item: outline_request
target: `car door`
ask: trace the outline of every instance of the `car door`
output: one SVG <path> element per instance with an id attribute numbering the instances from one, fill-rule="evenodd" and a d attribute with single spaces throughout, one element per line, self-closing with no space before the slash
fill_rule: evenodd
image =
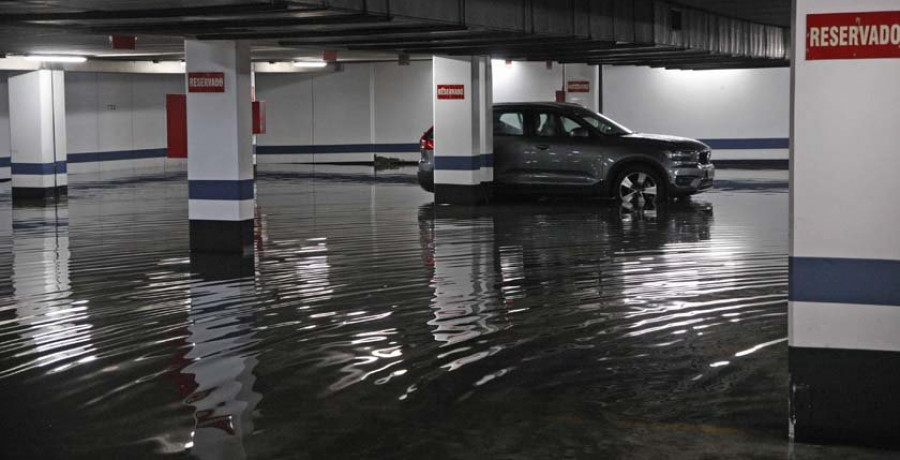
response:
<path id="1" fill-rule="evenodd" d="M 580 121 L 551 109 L 539 109 L 534 111 L 530 120 L 532 129 L 525 132 L 532 134 L 528 140 L 531 148 L 526 149 L 530 158 L 528 166 L 531 173 L 530 180 L 534 183 L 550 186 L 581 187 L 594 184 L 599 176 L 595 170 L 596 148 L 592 142 L 597 140 L 590 136 L 594 131 Z"/>
<path id="2" fill-rule="evenodd" d="M 542 119 L 535 110 L 523 108 L 518 110 L 495 111 L 494 137 L 495 141 L 495 182 L 508 185 L 541 186 L 560 183 L 556 173 L 561 168 L 557 163 L 562 161 L 553 148 L 552 140 L 556 133 L 556 119 L 547 118 L 546 114 Z M 509 122 L 513 115 L 523 123 L 522 129 L 516 131 L 514 136 L 503 132 L 508 128 L 503 125 L 503 121 Z"/>
<path id="3" fill-rule="evenodd" d="M 527 168 L 527 161 L 528 140 L 526 134 L 527 118 L 526 111 L 514 109 L 495 109 L 493 116 L 493 127 L 494 147 L 493 156 L 494 182 L 500 184 L 514 184 L 523 183 Z"/>
<path id="4" fill-rule="evenodd" d="M 578 116 L 565 114 L 560 114 L 559 118 L 561 139 L 558 149 L 564 157 L 563 170 L 568 179 L 568 183 L 574 186 L 595 186 L 603 179 L 604 157 L 604 137 Z"/>

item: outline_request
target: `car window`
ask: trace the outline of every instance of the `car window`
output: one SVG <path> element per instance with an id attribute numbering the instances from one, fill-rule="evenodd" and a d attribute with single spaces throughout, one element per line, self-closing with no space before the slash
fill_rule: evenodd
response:
<path id="1" fill-rule="evenodd" d="M 623 126 L 603 117 L 590 113 L 586 113 L 584 114 L 580 114 L 582 119 L 602 133 L 606 135 L 621 135 L 630 133 L 632 132 Z"/>
<path id="2" fill-rule="evenodd" d="M 546 112 L 539 112 L 536 120 L 537 124 L 534 131 L 536 136 L 543 137 L 555 137 L 559 135 L 558 124 L 559 118 L 557 114 Z"/>
<path id="3" fill-rule="evenodd" d="M 560 118 L 563 132 L 566 137 L 587 137 L 591 134 L 588 128 L 580 122 L 566 116 L 561 116 Z"/>
<path id="4" fill-rule="evenodd" d="M 515 136 L 522 136 L 524 133 L 524 118 L 522 113 L 518 112 L 501 112 L 495 114 L 494 121 L 494 134 L 498 135 Z"/>

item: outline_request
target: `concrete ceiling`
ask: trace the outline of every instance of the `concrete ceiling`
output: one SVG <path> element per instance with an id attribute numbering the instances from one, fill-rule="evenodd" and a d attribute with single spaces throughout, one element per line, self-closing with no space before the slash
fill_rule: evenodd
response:
<path id="1" fill-rule="evenodd" d="M 398 53 L 423 56 L 434 54 L 489 54 L 501 58 L 609 63 L 714 67 L 785 65 L 783 45 L 777 37 L 780 33 L 725 21 L 729 18 L 741 19 L 759 24 L 788 25 L 791 0 L 674 0 L 695 10 L 690 17 L 700 21 L 700 28 L 682 33 L 665 32 L 662 42 L 654 31 L 669 27 L 669 23 L 658 23 L 660 11 L 667 16 L 666 3 L 649 0 L 576 0 L 571 2 L 503 0 L 430 0 L 427 4 L 419 0 L 330 0 L 0 0 L 0 53 L 12 55 L 61 53 L 87 55 L 97 59 L 176 59 L 182 56 L 184 38 L 215 39 L 244 39 L 252 42 L 255 60 L 285 60 L 320 56 L 323 49 L 337 49 L 342 60 L 395 58 Z M 137 50 L 113 50 L 108 39 L 113 34 L 138 36 Z M 768 43 L 761 49 L 754 49 L 748 43 Z"/>
<path id="2" fill-rule="evenodd" d="M 784 27 L 790 27 L 792 0 L 676 0 L 678 3 L 719 14 L 759 23 Z"/>

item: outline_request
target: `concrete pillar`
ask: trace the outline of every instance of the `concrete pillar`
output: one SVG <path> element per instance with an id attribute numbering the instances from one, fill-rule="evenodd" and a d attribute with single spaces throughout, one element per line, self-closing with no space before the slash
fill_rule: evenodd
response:
<path id="1" fill-rule="evenodd" d="M 566 91 L 566 102 L 579 104 L 587 108 L 598 112 L 601 111 L 600 102 L 600 95 L 602 92 L 602 85 L 600 75 L 600 66 L 580 64 L 562 64 L 564 76 L 564 91 Z"/>
<path id="2" fill-rule="evenodd" d="M 64 71 L 40 70 L 9 78 L 10 145 L 11 155 L 12 190 L 14 199 L 45 200 L 57 198 L 67 193 L 65 90 Z"/>
<path id="3" fill-rule="evenodd" d="M 790 297 L 789 311 L 790 425 L 792 438 L 798 442 L 823 443 L 846 443 L 900 447 L 900 293 L 900 207 L 896 203 L 900 190 L 896 166 L 900 167 L 900 71 L 897 47 L 892 34 L 900 30 L 900 14 L 870 15 L 865 13 L 899 10 L 896 0 L 796 0 L 793 77 Z M 859 44 L 864 33 L 867 43 L 880 42 L 875 46 Z M 814 35 L 807 25 L 817 25 Z"/>
<path id="4" fill-rule="evenodd" d="M 486 57 L 452 58 L 435 56 L 433 62 L 434 87 L 435 201 L 441 204 L 474 204 L 486 202 L 490 196 L 490 185 L 493 180 L 492 82 L 491 61 Z"/>
<path id="5" fill-rule="evenodd" d="M 253 177 L 251 88 L 251 65 L 249 45 L 230 41 L 206 41 L 186 40 L 185 47 L 188 78 L 187 92 L 189 205 L 191 251 L 195 252 L 252 254 L 253 234 L 253 215 L 255 192 Z M 224 79 L 224 91 L 199 91 L 191 89 L 191 74 L 198 73 L 221 75 Z"/>
<path id="6" fill-rule="evenodd" d="M 0 75 L 0 182 L 7 182 L 11 180 L 10 164 L 11 166 L 10 144 L 9 109 L 9 100 L 8 81 L 6 75 Z"/>

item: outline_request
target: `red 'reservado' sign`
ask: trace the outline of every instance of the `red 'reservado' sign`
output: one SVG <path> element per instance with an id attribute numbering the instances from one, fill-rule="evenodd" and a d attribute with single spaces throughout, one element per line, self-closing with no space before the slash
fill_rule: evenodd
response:
<path id="1" fill-rule="evenodd" d="M 806 51 L 806 60 L 900 58 L 900 11 L 881 12 L 813 14 L 807 16 Z"/>

